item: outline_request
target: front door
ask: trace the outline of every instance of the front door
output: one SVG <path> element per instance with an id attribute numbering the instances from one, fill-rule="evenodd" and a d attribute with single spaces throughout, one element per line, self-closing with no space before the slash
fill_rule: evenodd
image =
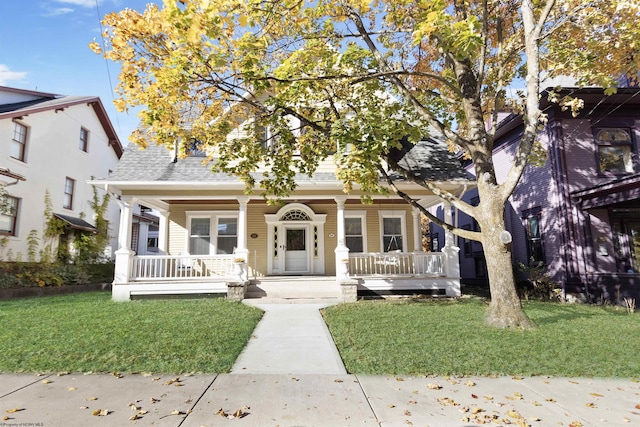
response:
<path id="1" fill-rule="evenodd" d="M 309 264 L 307 246 L 307 236 L 308 226 L 285 226 L 285 243 L 284 248 L 285 264 L 284 269 L 286 273 L 309 273 Z"/>

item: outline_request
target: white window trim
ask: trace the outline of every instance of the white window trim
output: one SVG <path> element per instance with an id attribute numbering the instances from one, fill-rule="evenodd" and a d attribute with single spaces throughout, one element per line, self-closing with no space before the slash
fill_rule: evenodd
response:
<path id="1" fill-rule="evenodd" d="M 344 210 L 344 218 L 360 218 L 361 220 L 362 233 L 363 245 L 363 253 L 368 253 L 367 239 L 368 241 L 367 230 L 367 223 L 366 219 L 367 215 L 367 211 L 361 210 Z M 345 231 L 345 242 L 347 236 Z"/>
<path id="2" fill-rule="evenodd" d="M 191 234 L 191 220 L 195 218 L 210 218 L 210 233 L 209 255 L 217 255 L 218 226 L 219 222 L 219 218 L 235 218 L 239 221 L 239 211 L 230 211 L 226 210 L 224 211 L 186 211 L 186 236 L 184 252 L 185 254 L 189 254 L 189 245 Z M 237 240 L 236 242 L 236 248 L 237 246 Z"/>
<path id="3" fill-rule="evenodd" d="M 384 231 L 383 218 L 400 218 L 401 220 L 402 252 L 407 252 L 407 241 L 406 218 L 406 211 L 393 211 L 383 210 L 379 212 L 379 224 L 380 246 L 380 252 L 385 253 L 384 242 Z"/>

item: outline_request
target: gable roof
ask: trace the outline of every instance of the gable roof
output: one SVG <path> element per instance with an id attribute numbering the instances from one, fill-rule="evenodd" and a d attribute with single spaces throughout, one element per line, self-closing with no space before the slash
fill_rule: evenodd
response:
<path id="1" fill-rule="evenodd" d="M 17 118 L 51 110 L 58 111 L 73 106 L 83 104 L 91 105 L 108 138 L 109 144 L 119 158 L 122 156 L 124 149 L 115 130 L 99 97 L 87 96 L 61 96 L 42 92 L 30 91 L 0 86 L 0 92 L 10 92 L 25 95 L 29 95 L 25 100 L 13 103 L 0 104 L 0 119 L 8 119 Z"/>
<path id="2" fill-rule="evenodd" d="M 189 157 L 174 161 L 174 154 L 168 149 L 161 145 L 150 145 L 144 150 L 131 143 L 126 149 L 115 171 L 106 181 L 124 183 L 185 183 L 192 182 L 225 183 L 231 184 L 240 182 L 236 177 L 228 174 L 211 171 L 211 165 L 203 164 L 203 157 Z M 469 182 L 470 178 L 454 155 L 450 153 L 443 138 L 435 138 L 431 137 L 414 145 L 405 141 L 404 149 L 397 151 L 400 159 L 399 164 L 413 172 L 418 178 L 428 181 L 462 181 Z M 296 180 L 299 184 L 312 183 L 337 183 L 337 178 L 333 172 L 316 172 L 311 177 L 305 174 L 296 174 Z M 400 181 L 405 180 L 398 174 L 394 173 L 391 177 Z M 258 183 L 262 177 L 262 173 L 255 173 L 254 177 Z"/>

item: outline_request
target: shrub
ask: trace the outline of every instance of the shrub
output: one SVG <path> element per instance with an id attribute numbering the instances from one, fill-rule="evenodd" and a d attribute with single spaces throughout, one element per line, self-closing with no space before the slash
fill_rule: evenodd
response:
<path id="1" fill-rule="evenodd" d="M 113 280 L 114 263 L 87 265 L 53 264 L 37 263 L 0 262 L 0 288 L 38 287 L 69 285 L 78 285 L 105 282 L 109 282 Z"/>

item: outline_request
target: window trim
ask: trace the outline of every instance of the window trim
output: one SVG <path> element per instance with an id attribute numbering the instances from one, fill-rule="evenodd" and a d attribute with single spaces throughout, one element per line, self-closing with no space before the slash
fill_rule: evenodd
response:
<path id="1" fill-rule="evenodd" d="M 80 130 L 79 145 L 79 149 L 84 152 L 88 154 L 89 145 L 90 131 L 84 127 L 81 127 Z M 84 138 L 83 140 L 83 136 L 84 134 Z"/>
<path id="2" fill-rule="evenodd" d="M 184 253 L 189 254 L 190 252 L 191 224 L 191 220 L 195 218 L 208 218 L 210 222 L 209 247 L 209 255 L 224 255 L 217 253 L 218 247 L 218 226 L 220 218 L 235 218 L 239 220 L 239 211 L 227 210 L 222 210 L 218 211 L 186 211 L 186 236 Z M 236 230 L 236 243 L 235 247 L 237 248 L 237 239 L 238 235 Z M 238 222 L 238 227 L 240 227 L 239 221 Z"/>
<path id="3" fill-rule="evenodd" d="M 384 218 L 400 218 L 401 222 L 401 229 L 402 245 L 401 252 L 406 252 L 407 246 L 407 239 L 406 216 L 406 211 L 400 211 L 381 210 L 379 213 L 379 223 L 380 245 L 380 252 L 384 253 L 389 252 L 385 250 L 384 243 Z"/>
<path id="4" fill-rule="evenodd" d="M 24 163 L 26 163 L 26 154 L 28 141 L 30 132 L 30 128 L 25 124 L 17 120 L 13 120 L 14 126 L 12 138 L 11 140 L 12 144 L 18 144 L 20 147 L 20 157 L 16 157 L 11 154 L 11 147 L 9 153 L 9 157 Z M 24 129 L 24 141 L 22 141 L 15 139 L 17 127 L 20 127 Z"/>
<path id="5" fill-rule="evenodd" d="M 544 265 L 547 265 L 546 256 L 544 245 L 544 235 L 542 225 L 542 210 L 540 206 L 522 211 L 521 218 L 522 218 L 526 241 L 527 256 L 526 265 L 530 264 L 533 254 L 532 247 L 532 243 L 535 239 L 540 241 L 541 260 L 534 259 L 535 262 L 540 262 Z M 529 225 L 529 218 L 536 217 L 538 218 L 538 231 L 539 237 L 535 238 L 530 238 Z"/>
<path id="6" fill-rule="evenodd" d="M 368 238 L 367 231 L 367 223 L 366 219 L 367 215 L 367 211 L 363 210 L 344 210 L 344 218 L 357 218 L 361 220 L 361 227 L 362 249 L 362 253 L 368 253 L 368 247 L 367 242 Z M 345 226 L 345 247 L 346 245 L 346 240 L 348 236 L 346 233 L 346 223 Z M 352 252 L 355 253 L 361 253 L 359 252 Z"/>
<path id="7" fill-rule="evenodd" d="M 5 236 L 13 236 L 13 237 L 17 236 L 17 229 L 19 212 L 20 208 L 21 200 L 20 198 L 16 197 L 6 194 L 4 197 L 8 199 L 11 199 L 15 201 L 15 209 L 13 214 L 4 213 L 0 213 L 1 216 L 6 216 L 12 218 L 12 224 L 10 230 L 0 230 L 0 235 Z"/>
<path id="8" fill-rule="evenodd" d="M 637 170 L 634 160 L 635 147 L 632 129 L 625 126 L 601 126 L 592 129 L 594 140 L 596 147 L 595 148 L 596 165 L 597 171 L 600 176 L 616 176 L 632 174 Z M 628 147 L 630 156 L 629 163 L 631 170 L 619 171 L 610 171 L 601 169 L 601 159 L 600 148 L 602 147 Z M 627 135 L 629 139 L 628 141 L 615 142 L 607 141 L 600 141 L 599 138 L 600 133 L 607 130 L 617 130 L 624 131 Z M 627 166 L 625 163 L 625 170 Z"/>
<path id="9" fill-rule="evenodd" d="M 69 210 L 73 210 L 73 205 L 75 193 L 76 185 L 76 180 L 67 176 L 65 179 L 64 191 L 62 205 L 63 208 Z M 67 185 L 70 181 L 72 184 L 70 193 L 67 192 Z M 69 202 L 70 203 L 66 204 L 66 199 L 69 195 Z"/>

